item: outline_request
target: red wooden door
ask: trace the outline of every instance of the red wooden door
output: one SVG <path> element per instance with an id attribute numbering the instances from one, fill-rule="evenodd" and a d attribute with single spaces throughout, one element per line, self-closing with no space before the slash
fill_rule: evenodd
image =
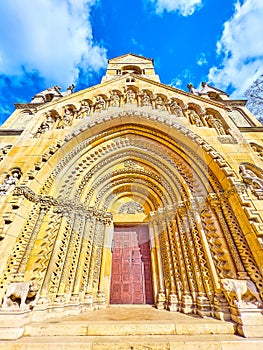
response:
<path id="1" fill-rule="evenodd" d="M 136 226 L 134 227 L 116 227 L 114 234 L 114 241 L 112 257 L 112 270 L 111 283 L 110 304 L 141 304 L 146 303 L 153 304 L 153 299 L 151 269 L 150 253 L 148 229 L 148 226 Z"/>

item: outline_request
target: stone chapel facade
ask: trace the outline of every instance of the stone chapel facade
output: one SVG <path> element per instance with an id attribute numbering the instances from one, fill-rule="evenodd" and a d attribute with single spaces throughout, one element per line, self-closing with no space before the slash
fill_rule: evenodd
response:
<path id="1" fill-rule="evenodd" d="M 132 54 L 128 54 L 110 60 L 101 84 L 73 93 L 73 85 L 64 93 L 56 86 L 37 94 L 30 103 L 16 104 L 16 110 L 0 129 L 0 206 L 1 214 L 0 237 L 0 318 L 23 315 L 24 319 L 38 317 L 44 319 L 54 312 L 63 315 L 101 308 L 111 304 L 153 304 L 159 309 L 195 314 L 236 322 L 238 333 L 247 336 L 263 336 L 263 170 L 263 125 L 246 109 L 244 100 L 231 100 L 226 93 L 204 83 L 201 90 L 196 90 L 191 84 L 187 92 L 162 84 L 155 73 L 153 60 Z"/>

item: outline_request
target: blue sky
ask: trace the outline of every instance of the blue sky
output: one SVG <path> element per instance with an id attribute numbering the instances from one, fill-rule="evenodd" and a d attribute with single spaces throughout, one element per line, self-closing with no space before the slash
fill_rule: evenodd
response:
<path id="1" fill-rule="evenodd" d="M 154 59 L 156 71 L 162 82 L 186 90 L 187 83 L 192 82 L 197 88 L 202 81 L 206 81 L 217 87 L 226 91 L 234 98 L 242 98 L 245 91 L 259 75 L 263 73 L 263 0 L 106 0 L 0 0 L 0 122 L 4 121 L 11 113 L 15 102 L 29 102 L 34 94 L 54 85 L 60 85 L 64 91 L 72 82 L 76 85 L 76 91 L 98 83 L 105 72 L 108 59 L 130 52 Z"/>

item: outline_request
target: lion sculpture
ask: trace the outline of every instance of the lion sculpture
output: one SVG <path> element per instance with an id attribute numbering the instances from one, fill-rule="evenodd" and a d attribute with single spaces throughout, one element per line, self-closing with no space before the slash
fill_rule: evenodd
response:
<path id="1" fill-rule="evenodd" d="M 32 304 L 27 300 L 34 300 L 37 294 L 37 287 L 32 281 L 29 281 L 25 282 L 13 282 L 9 284 L 6 291 L 4 296 L 2 308 L 4 309 L 16 306 L 20 309 L 32 308 Z"/>
<path id="2" fill-rule="evenodd" d="M 250 280 L 246 280 L 226 279 L 221 279 L 221 284 L 230 303 L 233 303 L 238 305 L 239 306 L 246 304 L 251 303 L 257 304 L 257 306 L 262 306 L 262 302 L 259 294 L 254 283 Z"/>

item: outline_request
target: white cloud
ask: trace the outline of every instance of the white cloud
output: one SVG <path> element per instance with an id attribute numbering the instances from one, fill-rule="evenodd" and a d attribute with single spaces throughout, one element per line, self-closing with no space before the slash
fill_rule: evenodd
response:
<path id="1" fill-rule="evenodd" d="M 42 76 L 46 78 L 47 82 L 57 83 L 65 86 L 77 79 L 80 69 L 86 70 L 91 69 L 98 70 L 106 65 L 106 50 L 93 42 L 92 27 L 90 21 L 90 9 L 98 0 L 7 0 L 0 2 L 1 21 L 0 22 L 0 74 L 11 75 L 21 75 L 24 68 L 27 72 L 36 71 Z"/>
<path id="2" fill-rule="evenodd" d="M 197 61 L 197 64 L 200 66 L 207 65 L 208 61 L 207 63 L 206 55 L 203 53 L 201 53 Z"/>
<path id="3" fill-rule="evenodd" d="M 156 9 L 156 13 L 161 14 L 165 11 L 170 12 L 174 12 L 178 11 L 181 15 L 186 16 L 192 15 L 201 5 L 202 4 L 202 0 L 148 0 L 154 3 Z"/>
<path id="4" fill-rule="evenodd" d="M 192 72 L 188 69 L 184 69 L 183 71 L 174 78 L 172 80 L 169 85 L 170 85 L 177 88 L 181 89 L 185 89 L 187 84 L 195 80 L 195 77 Z"/>
<path id="5" fill-rule="evenodd" d="M 224 24 L 224 28 L 221 39 L 217 42 L 217 55 L 222 59 L 220 67 L 213 66 L 209 72 L 209 80 L 218 87 L 224 90 L 231 86 L 234 91 L 232 97 L 238 98 L 243 96 L 245 91 L 259 75 L 263 73 L 263 47 L 262 43 L 263 33 L 263 27 L 262 23 L 263 13 L 263 4 L 262 0 L 246 0 L 242 5 L 238 0 L 235 5 L 235 12 L 232 18 Z"/>

